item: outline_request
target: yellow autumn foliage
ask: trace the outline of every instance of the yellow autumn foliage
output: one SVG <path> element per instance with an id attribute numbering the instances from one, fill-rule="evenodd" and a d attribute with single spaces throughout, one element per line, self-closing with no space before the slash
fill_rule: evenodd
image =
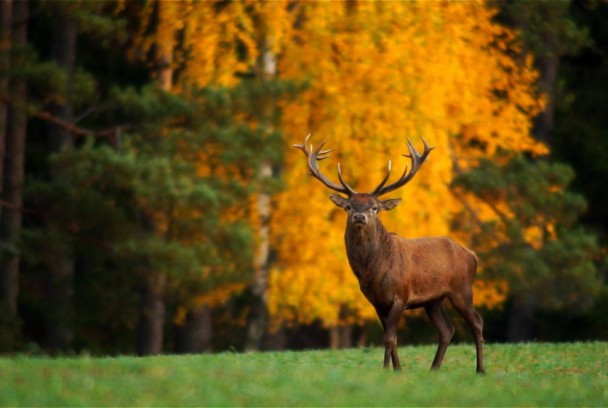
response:
<path id="1" fill-rule="evenodd" d="M 282 77 L 296 80 L 306 77 L 311 85 L 298 100 L 284 105 L 283 129 L 287 139 L 299 143 L 309 131 L 315 144 L 327 138 L 336 155 L 322 164 L 323 173 L 335 178 L 337 162 L 341 162 L 346 179 L 358 191 L 369 191 L 382 179 L 388 159 L 397 173 L 410 163 L 400 155 L 407 152 L 404 138 L 409 137 L 420 150 L 421 135 L 436 149 L 413 181 L 390 196 L 404 198 L 398 209 L 380 215 L 388 229 L 407 237 L 451 234 L 449 222 L 462 205 L 452 194 L 449 184 L 456 172 L 469 168 L 481 157 L 493 157 L 499 150 L 520 151 L 543 154 L 547 149 L 530 137 L 531 119 L 543 105 L 532 88 L 536 75 L 529 62 L 513 61 L 514 33 L 492 21 L 493 11 L 483 2 L 309 2 L 300 4 L 300 25 L 293 35 L 293 43 L 283 45 L 279 69 Z M 273 244 L 279 255 L 271 276 L 269 298 L 271 313 L 277 320 L 307 322 L 320 320 L 327 325 L 337 325 L 341 306 L 346 304 L 356 319 L 371 319 L 375 313 L 360 293 L 356 280 L 349 269 L 343 242 L 345 216 L 327 198 L 328 190 L 308 175 L 302 154 L 295 150 L 287 153 L 284 175 L 288 188 L 276 197 L 273 218 Z M 477 304 L 496 305 L 505 299 L 504 283 L 486 283 L 475 286 Z"/>
<path id="2" fill-rule="evenodd" d="M 172 63 L 181 72 L 173 91 L 190 85 L 236 85 L 239 73 L 250 71 L 258 63 L 264 47 L 278 56 L 278 78 L 309 84 L 297 99 L 282 103 L 282 130 L 285 136 L 284 191 L 274 197 L 271 224 L 272 245 L 277 255 L 269 279 L 268 306 L 275 323 L 320 321 L 329 326 L 339 323 L 340 309 L 346 304 L 354 321 L 375 319 L 374 311 L 362 295 L 347 262 L 343 240 L 346 216 L 327 199 L 329 191 L 309 176 L 302 154 L 288 145 L 301 142 L 310 131 L 314 145 L 329 138 L 328 147 L 334 149 L 334 156 L 320 165 L 326 175 L 335 179 L 337 162 L 341 163 L 346 180 L 358 191 L 370 191 L 382 178 L 391 159 L 395 178 L 407 166 L 405 137 L 421 148 L 420 136 L 436 148 L 412 182 L 389 196 L 404 198 L 401 206 L 380 216 L 388 229 L 407 237 L 450 235 L 450 221 L 465 203 L 448 186 L 456 173 L 474 166 L 480 157 L 499 159 L 496 153 L 508 151 L 544 154 L 547 148 L 530 137 L 531 118 L 543 107 L 543 100 L 532 90 L 536 75 L 530 60 L 516 61 L 511 55 L 519 55 L 516 33 L 493 22 L 494 10 L 482 1 L 450 2 L 371 1 L 279 2 L 243 1 L 222 2 L 185 0 L 177 3 L 162 2 L 166 15 L 154 32 L 143 35 L 140 45 L 144 52 L 155 44 L 175 44 Z M 477 305 L 491 306 L 501 304 L 508 289 L 505 283 L 485 280 L 481 269 L 475 288 Z M 495 210 L 469 196 L 466 201 L 484 220 L 495 216 Z M 216 303 L 230 295 L 233 288 L 202 296 L 199 301 Z M 209 172 L 201 151 L 201 175 Z M 251 225 L 260 223 L 252 210 Z M 466 245 L 467 236 L 454 236 Z M 248 205 L 255 211 L 255 196 Z"/>

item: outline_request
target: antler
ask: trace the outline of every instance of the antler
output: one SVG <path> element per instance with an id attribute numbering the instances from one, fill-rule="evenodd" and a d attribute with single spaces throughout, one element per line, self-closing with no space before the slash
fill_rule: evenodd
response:
<path id="1" fill-rule="evenodd" d="M 293 147 L 297 148 L 303 151 L 307 158 L 307 163 L 312 176 L 316 178 L 323 183 L 326 187 L 349 196 L 357 194 L 347 183 L 345 183 L 342 176 L 340 164 L 338 164 L 338 176 L 341 186 L 331 181 L 321 174 L 318 165 L 318 161 L 328 158 L 332 149 L 321 150 L 328 140 L 323 141 L 316 150 L 313 151 L 313 146 L 307 147 L 307 144 L 311 134 L 309 133 L 302 144 L 293 145 Z"/>
<path id="2" fill-rule="evenodd" d="M 419 153 L 412 144 L 409 139 L 406 139 L 408 145 L 409 155 L 405 154 L 402 156 L 411 158 L 412 165 L 411 169 L 408 173 L 408 168 L 406 167 L 401 177 L 397 181 L 386 186 L 384 186 L 390 176 L 391 166 L 391 161 L 389 161 L 387 168 L 387 173 L 382 181 L 371 194 L 378 197 L 401 187 L 410 181 L 427 158 L 430 153 L 435 147 L 429 147 L 425 140 L 421 138 L 424 145 L 424 150 L 422 154 Z"/>

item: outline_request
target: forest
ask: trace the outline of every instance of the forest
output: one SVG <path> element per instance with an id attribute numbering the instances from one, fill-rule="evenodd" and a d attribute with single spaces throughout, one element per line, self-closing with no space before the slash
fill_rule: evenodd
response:
<path id="1" fill-rule="evenodd" d="M 348 265 L 343 239 L 346 216 L 327 199 L 329 192 L 310 176 L 302 154 L 292 147 L 310 134 L 315 145 L 326 139 L 334 155 L 321 163 L 322 171 L 336 180 L 338 161 L 349 184 L 364 192 L 380 182 L 391 159 L 395 179 L 408 163 L 406 138 L 420 149 L 423 137 L 435 149 L 413 181 L 390 196 L 404 200 L 396 210 L 380 215 L 386 228 L 407 237 L 447 235 L 476 252 L 479 259 L 474 301 L 485 322 L 487 342 L 608 340 L 608 114 L 608 2 L 599 0 L 545 1 L 252 1 L 0 0 L 0 353 L 116 355 L 356 347 L 382 343 L 382 329 Z M 401 343 L 434 343 L 436 334 L 424 314 L 411 310 L 402 323 Z"/>

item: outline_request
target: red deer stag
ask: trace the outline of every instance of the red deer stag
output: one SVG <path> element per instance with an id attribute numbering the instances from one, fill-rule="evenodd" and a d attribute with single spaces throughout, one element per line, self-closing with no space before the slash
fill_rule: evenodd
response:
<path id="1" fill-rule="evenodd" d="M 309 134 L 301 145 L 293 145 L 305 154 L 311 175 L 329 188 L 348 197 L 333 194 L 329 197 L 334 204 L 346 210 L 348 216 L 345 234 L 346 251 L 351 268 L 358 280 L 361 291 L 375 309 L 384 329 L 384 367 L 388 369 L 391 361 L 395 370 L 400 370 L 400 363 L 397 351 L 397 329 L 403 310 L 423 307 L 439 334 L 439 344 L 431 369 L 440 369 L 444 355 L 455 330 L 444 309 L 443 300 L 447 298 L 456 310 L 468 324 L 475 338 L 477 357 L 477 373 L 484 373 L 483 354 L 482 319 L 473 306 L 472 285 L 478 261 L 474 252 L 463 247 L 446 237 L 433 237 L 414 239 L 406 239 L 386 230 L 377 216 L 379 211 L 390 210 L 398 205 L 402 199 L 381 200 L 380 197 L 403 186 L 413 178 L 432 150 L 423 139 L 424 150 L 421 155 L 408 139 L 409 157 L 412 165 L 409 173 L 407 168 L 398 180 L 391 184 L 386 185 L 390 175 L 391 165 L 390 160 L 384 180 L 370 193 L 358 193 L 343 180 L 341 169 L 338 163 L 338 184 L 321 175 L 317 161 L 328 158 L 331 150 L 322 150 L 326 140 L 314 150 L 312 146 L 308 147 Z"/>

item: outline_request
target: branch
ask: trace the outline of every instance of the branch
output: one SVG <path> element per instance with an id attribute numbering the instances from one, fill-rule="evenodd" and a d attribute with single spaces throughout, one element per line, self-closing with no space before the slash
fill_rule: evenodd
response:
<path id="1" fill-rule="evenodd" d="M 119 136 L 122 131 L 137 127 L 134 125 L 122 125 L 100 130 L 92 130 L 81 127 L 51 114 L 47 111 L 39 110 L 35 108 L 14 100 L 9 95 L 3 94 L 0 96 L 0 100 L 17 110 L 24 112 L 28 116 L 39 118 L 54 125 L 65 129 L 75 136 L 78 137 L 94 137 L 105 138 L 113 145 L 117 145 Z"/>
<path id="2" fill-rule="evenodd" d="M 456 190 L 455 188 L 448 188 L 452 193 L 465 207 L 471 214 L 478 225 L 482 225 L 482 223 L 473 209 L 466 201 Z M 491 210 L 495 212 L 502 222 L 507 223 L 509 219 L 509 217 L 490 201 L 478 195 L 477 198 L 489 206 Z M 449 147 L 451 153 L 452 167 L 453 173 L 459 175 L 463 174 L 463 170 L 459 166 L 454 149 Z"/>
<path id="3" fill-rule="evenodd" d="M 448 189 L 452 194 L 465 208 L 470 214 L 474 221 L 478 226 L 479 228 L 483 230 L 483 226 L 484 224 L 477 214 L 477 213 L 464 197 L 454 188 L 448 188 Z"/>
<path id="4" fill-rule="evenodd" d="M 24 109 L 26 114 L 30 116 L 38 118 L 46 121 L 52 124 L 65 129 L 75 136 L 85 137 L 88 136 L 95 136 L 95 132 L 78 126 L 55 116 L 45 111 L 39 111 L 29 108 L 31 109 Z M 18 106 L 17 109 L 21 109 Z M 14 103 L 12 106 L 15 107 Z"/>
<path id="5" fill-rule="evenodd" d="M 483 231 L 483 227 L 484 223 L 480 218 L 477 213 L 464 197 L 460 193 L 456 188 L 451 186 L 448 183 L 448 189 L 453 195 L 465 208 L 469 212 L 477 226 Z M 452 169 L 455 174 L 459 175 L 463 173 L 463 172 L 458 163 L 456 155 L 451 145 L 448 145 L 452 162 Z"/>
<path id="6" fill-rule="evenodd" d="M 23 205 L 18 205 L 5 200 L 0 200 L 0 208 L 4 208 L 24 214 L 29 213 L 36 213 L 34 212 L 36 211 L 31 208 L 23 207 Z"/>
<path id="7" fill-rule="evenodd" d="M 5 200 L 0 200 L 0 207 L 2 207 L 9 208 L 9 209 L 22 211 L 23 209 L 22 207 L 9 202 Z"/>

